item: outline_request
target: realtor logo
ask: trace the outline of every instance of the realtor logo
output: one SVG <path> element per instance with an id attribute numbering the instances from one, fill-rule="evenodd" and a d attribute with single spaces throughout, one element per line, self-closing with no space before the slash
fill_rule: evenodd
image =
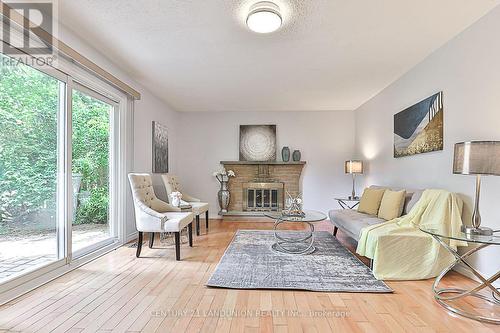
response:
<path id="1" fill-rule="evenodd" d="M 0 50 L 3 54 L 11 56 L 19 56 L 27 54 L 33 56 L 53 56 L 53 37 L 55 34 L 55 10 L 57 7 L 54 0 L 47 0 L 41 1 L 33 0 L 29 1 L 17 0 L 0 2 L 4 19 L 4 23 L 0 30 L 0 39 L 4 42 L 0 44 Z"/>

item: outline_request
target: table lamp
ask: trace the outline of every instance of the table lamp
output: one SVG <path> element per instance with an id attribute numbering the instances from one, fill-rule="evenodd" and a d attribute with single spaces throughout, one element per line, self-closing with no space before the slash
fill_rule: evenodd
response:
<path id="1" fill-rule="evenodd" d="M 355 192 L 355 178 L 356 174 L 363 174 L 363 162 L 358 160 L 350 160 L 345 162 L 345 173 L 347 174 L 351 174 L 352 176 L 352 195 L 348 198 L 351 199 L 358 199 Z"/>
<path id="2" fill-rule="evenodd" d="M 479 211 L 479 207 L 481 180 L 481 175 L 493 175 L 500 176 L 500 141 L 473 141 L 469 142 L 455 143 L 453 171 L 454 174 L 471 175 L 476 175 L 476 186 L 475 201 L 472 219 L 472 226 L 462 225 L 462 231 L 468 234 L 477 235 L 485 235 L 489 236 L 493 234 L 493 230 L 486 227 L 481 227 L 481 216 Z"/>

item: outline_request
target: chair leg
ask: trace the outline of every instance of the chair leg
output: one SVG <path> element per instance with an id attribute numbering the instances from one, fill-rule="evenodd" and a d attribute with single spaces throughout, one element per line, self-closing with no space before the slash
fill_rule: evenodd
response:
<path id="1" fill-rule="evenodd" d="M 139 232 L 137 248 L 136 255 L 137 258 L 141 257 L 140 256 L 141 251 L 142 247 L 143 237 L 143 233 L 141 232 Z"/>
<path id="2" fill-rule="evenodd" d="M 205 213 L 205 217 L 206 227 L 207 233 L 209 229 L 209 214 L 208 209 Z"/>
<path id="3" fill-rule="evenodd" d="M 153 232 L 152 231 L 149 235 L 150 239 L 149 237 L 149 248 L 153 248 L 154 242 L 155 233 Z"/>
<path id="4" fill-rule="evenodd" d="M 199 215 L 196 215 L 196 235 L 199 236 L 200 236 L 200 219 Z"/>
<path id="5" fill-rule="evenodd" d="M 338 229 L 337 225 L 336 227 L 335 225 L 333 231 L 333 236 L 336 237 Z"/>
<path id="6" fill-rule="evenodd" d="M 188 223 L 188 234 L 189 246 L 192 247 L 193 247 L 193 226 L 191 222 L 189 225 Z"/>
<path id="7" fill-rule="evenodd" d="M 373 269 L 373 259 L 370 259 L 369 262 L 369 266 L 372 271 Z"/>
<path id="8" fill-rule="evenodd" d="M 176 260 L 179 261 L 180 261 L 180 232 L 174 232 L 175 240 L 175 244 Z"/>

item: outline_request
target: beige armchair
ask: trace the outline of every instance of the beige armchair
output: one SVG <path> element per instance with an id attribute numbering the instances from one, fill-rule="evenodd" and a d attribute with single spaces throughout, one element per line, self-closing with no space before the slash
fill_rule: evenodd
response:
<path id="1" fill-rule="evenodd" d="M 191 212 L 192 211 L 196 218 L 196 233 L 198 237 L 200 234 L 200 215 L 205 213 L 206 229 L 208 233 L 209 225 L 209 204 L 204 202 L 186 193 L 182 190 L 180 185 L 176 177 L 172 174 L 168 173 L 162 175 L 162 179 L 169 199 L 172 192 L 178 192 L 182 193 L 182 200 L 186 202 L 192 206 Z"/>
<path id="2" fill-rule="evenodd" d="M 128 175 L 129 181 L 131 186 L 134 202 L 136 227 L 139 233 L 139 236 L 136 256 L 139 257 L 141 252 L 144 232 L 149 232 L 149 247 L 152 248 L 154 243 L 154 234 L 164 232 L 172 232 L 175 238 L 176 260 L 180 260 L 180 233 L 183 228 L 188 227 L 189 246 L 192 246 L 192 229 L 193 213 L 187 212 L 181 212 L 180 209 L 158 199 L 154 192 L 151 176 L 148 174 L 135 174 L 133 173 Z"/>

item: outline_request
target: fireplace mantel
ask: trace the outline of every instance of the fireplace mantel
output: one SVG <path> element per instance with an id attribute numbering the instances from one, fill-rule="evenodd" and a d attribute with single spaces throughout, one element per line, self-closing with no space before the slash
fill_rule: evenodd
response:
<path id="1" fill-rule="evenodd" d="M 292 161 L 288 162 L 276 161 L 220 161 L 220 164 L 225 165 L 303 165 L 307 163 L 304 161 Z"/>

